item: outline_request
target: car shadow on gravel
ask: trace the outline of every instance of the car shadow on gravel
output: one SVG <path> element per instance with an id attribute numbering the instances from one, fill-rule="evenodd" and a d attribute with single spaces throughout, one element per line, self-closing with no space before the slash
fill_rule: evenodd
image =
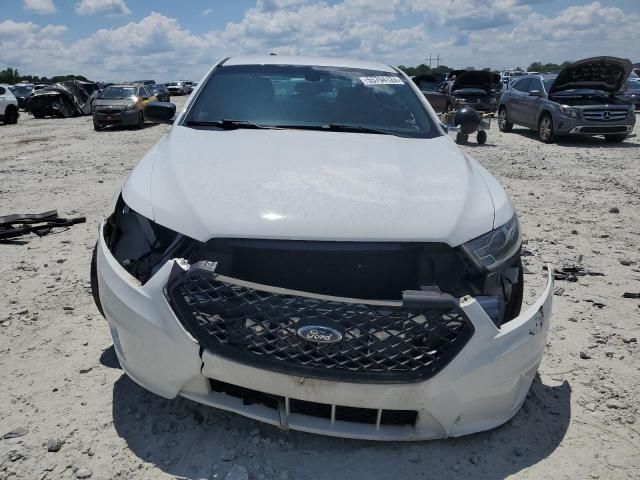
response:
<path id="1" fill-rule="evenodd" d="M 113 421 L 118 435 L 125 440 L 130 450 L 143 461 L 152 464 L 168 474 L 180 478 L 223 478 L 235 464 L 248 468 L 249 478 L 339 479 L 418 478 L 465 478 L 502 479 L 527 468 L 550 456 L 564 438 L 570 422 L 571 386 L 566 382 L 556 386 L 544 385 L 537 375 L 528 396 L 520 412 L 508 423 L 493 430 L 455 439 L 415 442 L 376 442 L 341 439 L 292 431 L 283 432 L 276 428 L 238 415 L 207 407 L 183 398 L 167 400 L 146 391 L 123 374 L 116 382 L 113 389 Z"/>
<path id="2" fill-rule="evenodd" d="M 560 147 L 577 147 L 600 148 L 614 149 L 619 148 L 640 148 L 640 145 L 633 143 L 627 140 L 634 138 L 636 134 L 630 134 L 623 142 L 615 143 L 607 142 L 603 137 L 575 136 L 564 136 L 557 138 L 553 145 Z M 515 128 L 508 134 L 516 134 L 522 137 L 531 139 L 541 144 L 543 143 L 538 138 L 538 132 L 524 128 Z"/>

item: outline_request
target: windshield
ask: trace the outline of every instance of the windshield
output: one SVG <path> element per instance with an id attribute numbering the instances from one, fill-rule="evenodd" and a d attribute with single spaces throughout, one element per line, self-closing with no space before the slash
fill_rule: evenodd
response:
<path id="1" fill-rule="evenodd" d="M 424 80 L 417 82 L 418 88 L 422 91 L 437 91 L 440 84 L 439 82 L 435 82 Z"/>
<path id="2" fill-rule="evenodd" d="M 30 95 L 33 91 L 33 87 L 18 86 L 14 86 L 14 95 L 19 96 L 26 95 Z"/>
<path id="3" fill-rule="evenodd" d="M 169 86 L 180 86 L 180 82 L 171 82 L 165 85 Z"/>
<path id="4" fill-rule="evenodd" d="M 161 92 L 160 91 L 164 90 L 164 85 L 155 84 L 147 87 L 152 90 L 153 93 Z"/>
<path id="5" fill-rule="evenodd" d="M 543 82 L 545 90 L 548 92 L 555 81 L 557 77 L 552 77 L 554 78 L 549 78 L 543 79 Z"/>
<path id="6" fill-rule="evenodd" d="M 640 81 L 638 80 L 627 80 L 626 83 L 626 88 L 629 90 L 637 91 L 640 90 Z"/>
<path id="7" fill-rule="evenodd" d="M 286 65 L 238 65 L 218 68 L 202 87 L 185 121 L 187 126 L 229 120 L 239 121 L 261 127 L 330 130 L 387 134 L 421 138 L 432 138 L 440 134 L 414 90 L 397 73 L 347 68 Z"/>
<path id="8" fill-rule="evenodd" d="M 136 96 L 136 89 L 133 87 L 108 87 L 102 91 L 98 98 L 103 99 L 121 99 L 130 98 Z"/>

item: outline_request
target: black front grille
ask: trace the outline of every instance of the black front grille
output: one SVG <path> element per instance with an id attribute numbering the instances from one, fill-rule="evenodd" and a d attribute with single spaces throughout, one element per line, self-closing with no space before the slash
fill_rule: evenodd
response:
<path id="1" fill-rule="evenodd" d="M 423 380 L 440 371 L 466 343 L 472 334 L 474 328 L 459 307 L 458 301 L 449 295 L 412 292 L 413 301 L 393 302 L 358 300 L 316 295 L 254 284 L 220 276 L 201 264 L 197 264 L 170 282 L 167 291 L 170 302 L 181 321 L 203 347 L 218 355 L 246 364 L 288 374 L 353 382 L 402 382 Z M 302 339 L 296 331 L 306 325 L 328 326 L 342 334 L 342 340 L 332 344 L 324 344 Z"/>
<path id="2" fill-rule="evenodd" d="M 594 127 L 589 126 L 585 126 L 580 129 L 580 133 L 595 134 L 605 134 L 626 133 L 627 131 L 627 126 L 592 126 Z"/>

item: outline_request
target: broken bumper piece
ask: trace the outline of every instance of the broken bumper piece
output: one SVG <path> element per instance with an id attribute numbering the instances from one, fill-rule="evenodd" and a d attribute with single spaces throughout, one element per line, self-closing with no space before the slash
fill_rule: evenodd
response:
<path id="1" fill-rule="evenodd" d="M 521 408 L 544 351 L 550 318 L 554 283 L 550 272 L 542 296 L 516 318 L 496 328 L 476 299 L 426 298 L 418 293 L 402 302 L 354 301 L 267 287 L 218 276 L 175 260 L 169 261 L 144 285 L 126 272 L 112 256 L 101 237 L 98 249 L 98 277 L 101 301 L 112 334 L 117 355 L 125 372 L 144 388 L 169 399 L 179 395 L 283 428 L 344 437 L 380 440 L 416 440 L 459 436 L 493 428 L 509 420 Z M 305 349 L 305 343 L 288 328 L 271 329 L 272 322 L 303 321 L 295 316 L 305 315 L 322 322 L 328 318 L 344 338 L 333 346 Z M 212 298 L 237 307 L 242 314 L 225 320 L 226 329 L 214 320 L 222 313 L 214 308 Z M 281 312 L 283 303 L 292 303 L 293 310 L 273 316 L 263 316 L 270 306 Z M 246 356 L 236 356 L 223 346 L 246 345 Z M 413 333 L 431 331 L 430 335 L 420 337 Z M 211 337 L 205 344 L 203 331 L 208 331 Z M 197 323 L 184 320 L 188 312 Z M 373 327 L 360 319 L 370 317 Z M 324 372 L 317 367 L 320 363 L 327 365 Z M 387 362 L 381 357 L 389 351 Z M 254 362 L 257 356 L 265 362 Z"/>

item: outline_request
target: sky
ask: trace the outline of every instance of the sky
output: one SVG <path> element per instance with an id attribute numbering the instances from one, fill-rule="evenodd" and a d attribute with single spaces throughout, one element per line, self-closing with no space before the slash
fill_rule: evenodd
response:
<path id="1" fill-rule="evenodd" d="M 418 65 L 440 55 L 440 63 L 457 68 L 475 67 L 500 69 L 519 66 L 525 68 L 534 61 L 558 63 L 598 55 L 613 55 L 640 62 L 640 0 L 581 1 L 577 0 L 158 0 L 0 0 L 0 69 L 15 67 L 23 74 L 43 75 L 80 74 L 97 81 L 116 81 L 151 78 L 161 82 L 182 79 L 200 80 L 218 59 L 244 53 L 314 55 L 374 60 L 393 65 Z"/>

